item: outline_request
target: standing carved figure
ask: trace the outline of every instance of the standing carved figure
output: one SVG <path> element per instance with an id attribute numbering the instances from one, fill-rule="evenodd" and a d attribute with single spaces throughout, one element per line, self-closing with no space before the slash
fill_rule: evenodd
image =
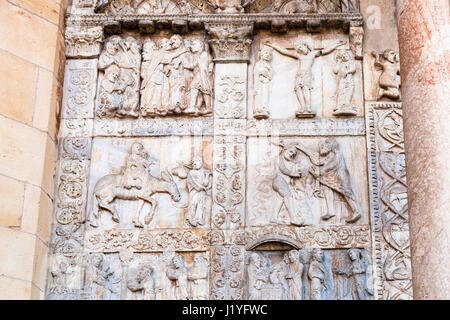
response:
<path id="1" fill-rule="evenodd" d="M 311 260 L 310 265 L 308 271 L 308 277 L 310 281 L 310 296 L 311 300 L 321 300 L 322 296 L 322 292 L 325 287 L 326 290 L 325 279 L 325 270 L 323 264 L 323 253 L 321 249 L 313 249 L 311 256 Z"/>
<path id="2" fill-rule="evenodd" d="M 295 145 L 282 146 L 282 150 L 279 159 L 279 171 L 272 182 L 272 187 L 283 199 L 281 209 L 283 205 L 286 207 L 290 218 L 290 224 L 300 226 L 304 225 L 305 221 L 301 216 L 308 208 L 305 204 L 301 205 L 296 203 L 295 198 L 295 179 L 302 177 L 304 169 L 304 165 L 297 160 L 298 152 Z"/>
<path id="3" fill-rule="evenodd" d="M 203 254 L 195 254 L 194 258 L 194 262 L 193 266 L 189 269 L 188 276 L 188 280 L 190 284 L 190 296 L 192 300 L 207 300 L 209 295 L 208 294 L 209 289 L 208 286 L 208 274 L 209 270 L 207 261 Z"/>
<path id="4" fill-rule="evenodd" d="M 262 293 L 261 291 L 267 283 L 268 279 L 263 263 L 261 256 L 257 253 L 253 252 L 250 256 L 249 260 L 250 258 L 248 269 L 248 287 L 249 293 L 248 300 L 262 300 Z"/>
<path id="5" fill-rule="evenodd" d="M 294 45 L 294 49 L 285 49 L 269 42 L 264 43 L 271 47 L 281 54 L 291 58 L 296 59 L 298 63 L 294 89 L 299 105 L 299 111 L 296 112 L 296 117 L 301 118 L 306 118 L 315 117 L 316 113 L 312 108 L 311 95 L 313 88 L 312 84 L 313 80 L 312 67 L 317 57 L 331 53 L 338 47 L 344 45 L 345 41 L 340 41 L 336 44 L 328 48 L 320 49 L 315 49 L 313 45 L 307 41 L 303 40 L 299 40 Z"/>
<path id="6" fill-rule="evenodd" d="M 167 271 L 167 277 L 171 280 L 175 282 L 175 300 L 187 300 L 189 296 L 188 295 L 188 273 L 183 257 L 179 255 L 174 255 L 172 262 L 172 266 Z"/>
<path id="7" fill-rule="evenodd" d="M 357 113 L 352 103 L 352 99 L 354 94 L 355 86 L 355 81 L 354 76 L 356 72 L 356 66 L 354 58 L 352 52 L 349 50 L 337 51 L 335 58 L 336 64 L 333 71 L 337 76 L 337 86 L 335 95 L 336 99 L 336 105 L 333 111 L 333 115 L 356 115 Z"/>
<path id="8" fill-rule="evenodd" d="M 358 12 L 359 10 L 359 0 L 341 0 L 341 11 L 344 12 Z"/>
<path id="9" fill-rule="evenodd" d="M 287 272 L 285 276 L 288 282 L 289 286 L 289 300 L 303 300 L 303 290 L 302 277 L 304 268 L 303 264 L 299 261 L 299 252 L 295 250 L 292 250 L 284 255 L 287 256 L 286 260 L 288 260 L 288 265 Z"/>
<path id="10" fill-rule="evenodd" d="M 141 112 L 142 116 L 149 116 L 153 117 L 160 113 L 166 114 L 167 110 L 163 103 L 165 97 L 167 97 L 169 90 L 164 69 L 163 59 L 170 52 L 170 40 L 165 38 L 160 41 L 161 42 L 159 50 L 154 42 L 148 40 L 144 45 L 144 56 L 143 54 L 144 61 L 141 72 L 142 76 L 141 93 Z"/>
<path id="11" fill-rule="evenodd" d="M 381 99 L 385 97 L 395 100 L 399 99 L 401 95 L 400 92 L 400 64 L 398 60 L 397 55 L 393 50 L 389 49 L 383 52 L 381 60 L 377 52 L 371 52 L 372 56 L 376 59 L 374 65 L 382 70 L 379 80 L 379 88 L 378 95 L 377 99 Z"/>
<path id="12" fill-rule="evenodd" d="M 350 276 L 352 279 L 352 296 L 353 300 L 365 300 L 370 299 L 370 296 L 374 294 L 367 288 L 367 263 L 359 249 L 349 249 L 348 254 L 351 261 L 351 271 Z"/>
<path id="13" fill-rule="evenodd" d="M 212 113 L 212 77 L 214 65 L 212 59 L 205 46 L 204 41 L 197 39 L 191 43 L 190 49 L 194 58 L 194 62 L 193 77 L 190 86 L 190 99 L 188 108 L 184 112 L 185 114 L 196 115 L 206 115 Z"/>
<path id="14" fill-rule="evenodd" d="M 357 198 L 352 186 L 350 174 L 347 168 L 344 158 L 339 150 L 337 141 L 331 137 L 321 141 L 319 145 L 319 152 L 317 155 L 310 152 L 301 145 L 297 145 L 297 148 L 306 154 L 310 159 L 312 163 L 310 171 L 313 177 L 322 185 L 326 187 L 324 191 L 327 208 L 326 214 L 322 216 L 322 220 L 328 220 L 336 215 L 334 205 L 335 202 L 334 193 L 335 192 L 342 196 L 350 207 L 350 216 L 346 220 L 347 223 L 353 223 L 361 218 L 361 211 L 358 203 Z"/>
<path id="15" fill-rule="evenodd" d="M 187 91 L 189 87 L 191 74 L 194 69 L 194 60 L 191 53 L 185 48 L 183 40 L 180 35 L 175 35 L 170 38 L 170 49 L 169 54 L 164 57 L 162 62 L 164 66 L 165 73 L 168 79 L 169 90 L 168 108 L 167 112 L 171 113 L 180 114 L 187 106 L 188 101 L 187 96 Z"/>
<path id="16" fill-rule="evenodd" d="M 273 54 L 270 48 L 264 47 L 261 51 L 260 58 L 256 64 L 255 64 L 253 77 L 254 89 L 254 103 L 253 114 L 254 118 L 259 119 L 266 119 L 270 117 L 269 106 L 271 90 L 271 83 L 273 79 L 273 70 L 271 66 L 271 63 L 273 59 Z"/>

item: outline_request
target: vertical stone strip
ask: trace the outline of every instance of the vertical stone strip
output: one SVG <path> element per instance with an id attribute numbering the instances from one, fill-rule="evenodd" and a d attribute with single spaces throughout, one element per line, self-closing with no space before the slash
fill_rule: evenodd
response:
<path id="1" fill-rule="evenodd" d="M 371 222 L 373 226 L 373 244 L 374 259 L 377 267 L 375 271 L 376 279 L 376 298 L 386 300 L 400 300 L 412 299 L 411 263 L 409 233 L 408 205 L 406 177 L 406 170 L 401 103 L 377 102 L 372 102 L 366 104 L 368 133 L 369 173 L 371 196 L 371 209 L 372 213 Z"/>
<path id="2" fill-rule="evenodd" d="M 428 1 L 424 0 L 398 0 L 397 4 L 402 83 L 405 145 L 406 153 L 411 239 L 412 267 L 415 299 L 448 299 L 450 295 L 450 136 L 450 114 L 449 110 L 450 90 L 450 49 L 448 40 L 450 36 L 449 13 L 449 2 L 445 0 Z"/>
<path id="3" fill-rule="evenodd" d="M 66 55 L 68 59 L 66 64 L 64 88 L 64 96 L 61 114 L 61 119 L 59 142 L 59 155 L 57 165 L 54 215 L 52 229 L 50 251 L 49 270 L 46 293 L 48 299 L 80 299 L 83 279 L 83 251 L 84 223 L 86 216 L 88 179 L 89 175 L 93 129 L 94 103 L 96 93 L 98 56 L 100 51 L 99 43 L 103 37 L 103 33 L 98 30 L 87 29 L 80 33 L 85 35 L 85 39 L 79 37 L 72 41 L 66 41 Z"/>
<path id="4" fill-rule="evenodd" d="M 213 186 L 212 233 L 216 238 L 211 240 L 211 299 L 244 299 L 244 248 L 242 238 L 235 234 L 242 234 L 245 222 L 246 172 L 246 135 L 240 130 L 247 117 L 248 78 L 247 73 L 253 24 L 231 24 L 210 24 L 206 26 L 210 37 L 209 41 L 214 55 L 215 69 L 214 133 L 213 178 Z"/>

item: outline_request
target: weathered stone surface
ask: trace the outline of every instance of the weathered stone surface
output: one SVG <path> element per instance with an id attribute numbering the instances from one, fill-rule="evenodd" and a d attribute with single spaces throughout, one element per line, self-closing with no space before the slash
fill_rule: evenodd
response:
<path id="1" fill-rule="evenodd" d="M 95 3 L 74 1 L 67 22 L 66 42 L 68 46 L 56 182 L 56 189 L 46 297 L 50 299 L 286 299 L 293 300 L 310 299 L 411 299 L 410 255 L 405 192 L 402 117 L 397 101 L 401 101 L 396 48 L 374 31 L 375 20 L 365 27 L 360 6 L 366 17 L 378 5 L 384 20 L 396 7 L 385 1 L 352 1 L 211 1 L 207 6 L 199 1 L 144 1 L 136 4 L 115 0 Z M 371 32 L 371 41 L 380 40 L 381 44 L 367 46 L 364 32 Z M 389 55 L 379 55 L 390 48 Z"/>

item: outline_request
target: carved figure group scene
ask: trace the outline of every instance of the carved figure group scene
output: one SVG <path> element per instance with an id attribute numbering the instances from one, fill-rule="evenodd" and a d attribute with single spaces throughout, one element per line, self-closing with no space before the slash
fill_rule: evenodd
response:
<path id="1" fill-rule="evenodd" d="M 253 251 L 247 252 L 246 264 L 247 282 L 247 292 L 249 300 L 372 300 L 374 295 L 372 281 L 372 273 L 369 254 L 366 250 L 354 248 L 343 250 L 324 250 L 316 248 L 309 249 L 278 251 Z"/>
<path id="2" fill-rule="evenodd" d="M 93 153 L 98 159 L 92 163 L 92 172 L 96 172 L 92 179 L 87 221 L 90 227 L 95 228 L 102 226 L 102 229 L 114 227 L 129 228 L 167 228 L 208 227 L 211 207 L 211 196 L 212 174 L 206 161 L 212 161 L 207 152 L 209 143 L 205 141 L 196 141 L 196 147 L 188 137 L 182 141 L 170 138 L 165 141 L 117 140 L 110 143 L 104 140 L 94 141 Z M 181 146 L 192 150 L 193 156 L 183 154 Z M 105 161 L 114 165 L 104 166 Z M 169 154 L 163 151 L 172 148 Z M 165 148 L 161 150 L 161 144 L 165 144 Z M 102 172 L 108 173 L 102 176 Z"/>
<path id="3" fill-rule="evenodd" d="M 167 13 L 176 14 L 193 14 L 214 13 L 225 14 L 269 12 L 287 14 L 310 13 L 352 13 L 359 12 L 359 0 L 276 0 L 272 1 L 262 0 L 98 0 L 96 6 L 96 12 L 115 15 L 138 14 L 163 14 Z"/>
<path id="4" fill-rule="evenodd" d="M 204 38 L 194 38 L 186 39 L 176 34 L 169 37 L 148 38 L 142 39 L 131 35 L 125 36 L 113 35 L 107 39 L 99 58 L 98 67 L 102 74 L 99 80 L 99 84 L 96 115 L 100 118 L 115 118 L 162 117 L 176 115 L 203 116 L 210 115 L 212 111 L 213 79 L 213 64 L 208 45 Z"/>
<path id="5" fill-rule="evenodd" d="M 252 183 L 247 186 L 249 195 L 247 224 L 253 226 L 273 224 L 279 224 L 299 226 L 330 224 L 361 224 L 368 223 L 367 188 L 364 183 L 366 167 L 364 159 L 364 142 L 360 140 L 350 140 L 331 138 L 320 138 L 316 139 L 304 138 L 268 138 L 266 139 L 249 139 L 249 173 Z"/>
<path id="6" fill-rule="evenodd" d="M 356 59 L 359 50 L 353 41 L 343 34 L 330 34 L 326 33 L 319 35 L 298 33 L 285 36 L 281 40 L 277 37 L 258 36 L 255 46 L 256 55 L 253 70 L 253 92 L 251 104 L 254 107 L 250 111 L 255 119 L 282 118 L 348 117 L 364 115 L 362 77 L 362 63 Z"/>
<path id="7" fill-rule="evenodd" d="M 61 114 L 54 211 L 46 297 L 52 299 L 123 300 L 268 300 L 344 300 L 407 299 L 412 296 L 411 269 L 399 59 L 395 46 L 367 43 L 374 37 L 364 15 L 366 4 L 351 0 L 75 0 L 68 12 L 66 36 L 67 58 Z"/>

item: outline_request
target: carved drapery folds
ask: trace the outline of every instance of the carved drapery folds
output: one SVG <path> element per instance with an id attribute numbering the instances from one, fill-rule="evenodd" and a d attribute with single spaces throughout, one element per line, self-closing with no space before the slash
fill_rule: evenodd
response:
<path id="1" fill-rule="evenodd" d="M 363 102 L 400 98 L 397 61 L 390 50 L 383 54 L 363 52 L 363 22 L 358 1 L 308 0 L 201 1 L 197 0 L 74 0 L 67 19 L 66 44 L 67 59 L 59 141 L 59 154 L 47 293 L 49 299 L 195 300 L 218 299 L 354 300 L 410 298 L 411 290 L 403 142 L 399 105 Z M 364 92 L 362 67 L 370 81 L 371 96 Z"/>

